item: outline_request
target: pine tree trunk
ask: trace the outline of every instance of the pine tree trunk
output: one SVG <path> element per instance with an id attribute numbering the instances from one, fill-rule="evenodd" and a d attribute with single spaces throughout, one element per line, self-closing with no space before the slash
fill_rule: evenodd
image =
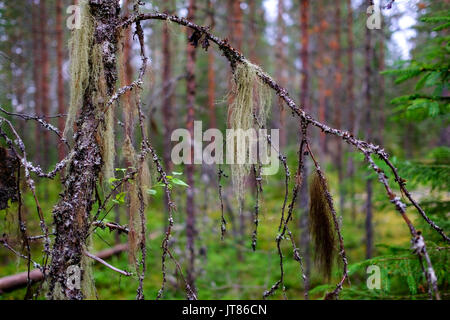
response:
<path id="1" fill-rule="evenodd" d="M 173 167 L 171 160 L 171 148 L 166 146 L 172 146 L 171 136 L 173 123 L 173 108 L 174 96 L 171 83 L 172 79 L 172 54 L 170 30 L 169 31 L 168 23 L 163 23 L 162 38 L 163 63 L 162 84 L 164 89 L 163 92 L 162 106 L 161 106 L 164 129 L 164 141 L 165 147 L 163 151 L 163 160 L 166 168 L 166 172 L 171 172 Z M 174 9 L 172 1 L 166 4 L 164 9 L 166 13 L 171 13 Z M 167 194 L 165 192 L 164 195 L 165 200 L 164 202 L 166 214 L 169 212 L 169 207 Z M 167 219 L 165 219 L 164 228 L 164 233 L 167 228 Z"/>
<path id="2" fill-rule="evenodd" d="M 305 283 L 305 297 L 308 298 L 310 272 L 311 268 L 309 226 L 309 196 L 307 178 L 309 174 L 310 168 L 308 159 L 305 159 L 303 170 L 303 175 L 305 183 L 302 184 L 300 191 L 299 204 L 301 212 L 300 223 L 301 235 L 300 244 L 300 248 L 304 248 L 305 270 L 308 279 Z M 309 110 L 309 41 L 309 33 L 308 29 L 309 25 L 309 0 L 300 0 L 300 18 L 301 46 L 300 57 L 302 64 L 302 74 L 300 100 L 300 105 L 307 110 Z"/>
<path id="3" fill-rule="evenodd" d="M 49 275 L 50 279 L 49 286 L 50 298 L 55 299 L 81 299 L 85 298 L 82 288 L 78 286 L 71 286 L 69 282 L 69 270 L 78 269 L 81 273 L 82 281 L 87 279 L 88 275 L 82 268 L 83 251 L 86 247 L 90 224 L 89 218 L 94 200 L 93 193 L 99 177 L 102 161 L 97 132 L 99 106 L 94 103 L 94 89 L 95 85 L 91 74 L 89 84 L 84 93 L 83 103 L 77 123 L 77 131 L 75 135 L 74 150 L 74 160 L 69 164 L 63 192 L 60 200 L 53 210 L 56 237 L 52 252 L 52 258 Z M 106 85 L 106 93 L 109 97 L 114 92 L 117 79 L 116 61 L 117 37 L 115 30 L 120 22 L 119 12 L 120 12 L 119 0 L 90 0 L 89 4 L 94 22 L 94 42 L 90 49 L 96 45 L 100 45 L 103 49 L 101 53 Z"/>
<path id="4" fill-rule="evenodd" d="M 32 40 L 33 64 L 33 81 L 35 89 L 34 96 L 34 111 L 35 115 L 41 115 L 41 80 L 39 75 L 41 74 L 41 63 L 40 58 L 41 54 L 40 45 L 41 47 L 39 24 L 38 25 L 39 18 L 38 5 L 33 1 L 31 1 L 32 11 L 32 31 L 33 35 Z M 35 158 L 36 162 L 40 163 L 42 150 L 41 149 L 41 126 L 36 122 L 35 129 L 35 137 L 34 141 L 35 147 Z"/>
<path id="5" fill-rule="evenodd" d="M 353 15 L 352 2 L 351 0 L 347 0 L 347 38 L 348 42 L 347 59 L 347 86 L 346 90 L 347 92 L 347 96 L 348 118 L 348 128 L 351 133 L 356 134 L 355 129 L 355 109 L 356 107 L 354 93 L 354 64 L 353 53 L 354 49 L 353 30 Z M 351 217 L 354 222 L 356 218 L 356 209 L 354 183 L 353 179 L 354 173 L 354 162 L 352 157 L 349 157 L 348 160 L 347 174 L 348 174 L 350 184 L 349 186 L 350 190 L 349 191 L 351 199 Z"/>
<path id="6" fill-rule="evenodd" d="M 187 246 L 188 258 L 187 277 L 187 281 L 192 290 L 196 291 L 195 282 L 195 239 L 196 235 L 195 222 L 196 220 L 195 203 L 194 199 L 195 195 L 194 176 L 193 151 L 193 143 L 191 145 L 191 164 L 186 165 L 186 173 L 187 183 L 190 187 L 187 190 L 186 205 L 186 211 L 187 215 L 186 222 Z M 196 84 L 195 72 L 196 58 L 196 51 L 195 47 L 188 43 L 187 46 L 187 62 L 186 66 L 187 84 L 187 95 L 186 99 L 187 115 L 187 129 L 190 133 L 192 141 L 193 142 L 194 132 Z M 188 15 L 187 17 L 189 21 L 195 21 L 196 7 L 196 0 L 189 0 Z"/>
<path id="7" fill-rule="evenodd" d="M 243 13 L 240 4 L 242 0 L 229 0 L 228 3 L 228 16 L 229 34 L 230 44 L 234 47 L 239 51 L 242 52 L 242 42 L 243 28 L 242 24 L 243 20 Z M 245 217 L 243 211 L 243 203 L 238 203 L 239 211 L 239 216 L 237 229 L 238 239 L 238 243 L 237 256 L 239 261 L 242 261 L 244 257 L 243 254 L 242 249 L 244 245 L 245 229 Z M 232 97 L 230 94 L 228 101 L 229 106 L 232 102 Z M 231 78 L 230 76 L 229 84 L 229 88 L 231 88 Z M 230 118 L 228 114 L 228 119 Z M 227 125 L 230 127 L 230 124 Z"/>
<path id="8" fill-rule="evenodd" d="M 328 27 L 324 14 L 323 4 L 317 4 L 317 15 L 319 22 L 319 27 L 317 41 L 317 55 L 319 60 L 318 69 L 319 74 L 318 85 L 319 96 L 318 107 L 318 119 L 323 123 L 326 119 L 326 100 L 327 96 L 326 93 L 325 80 L 327 76 L 327 62 L 325 58 L 326 54 L 325 49 L 325 41 L 324 36 L 326 31 Z M 324 132 L 320 132 L 319 141 L 320 141 L 321 153 L 325 153 L 326 147 L 326 138 Z"/>
<path id="9" fill-rule="evenodd" d="M 283 16 L 285 9 L 285 5 L 284 0 L 278 0 L 277 30 L 276 49 L 276 62 L 277 66 L 275 75 L 278 82 L 282 87 L 286 87 L 287 80 L 286 73 L 287 73 L 286 66 L 286 48 L 285 44 L 283 40 L 286 34 L 286 29 Z M 280 131 L 280 148 L 282 151 L 285 147 L 287 142 L 286 129 L 286 109 L 283 104 L 283 102 L 280 98 L 278 101 L 279 107 L 279 125 L 278 127 Z"/>
<path id="10" fill-rule="evenodd" d="M 212 50 L 208 50 L 208 104 L 210 128 L 217 128 L 216 112 L 215 107 L 215 94 L 216 86 L 214 66 L 215 62 L 214 51 Z M 214 9 L 213 4 L 211 0 L 208 1 L 209 16 L 211 29 L 214 29 L 215 24 Z"/>
<path id="11" fill-rule="evenodd" d="M 384 115 L 385 93 L 385 84 L 384 75 L 378 74 L 379 79 L 378 84 L 379 91 L 378 96 L 379 101 L 378 114 L 378 124 L 379 122 L 378 132 L 377 143 L 383 146 L 384 136 L 385 114 Z M 379 37 L 378 63 L 378 67 L 380 71 L 385 70 L 385 50 L 384 35 L 383 30 L 380 30 Z"/>
<path id="12" fill-rule="evenodd" d="M 342 72 L 341 49 L 341 11 L 340 4 L 339 2 L 335 4 L 335 18 L 334 22 L 335 28 L 335 33 L 334 63 L 335 67 L 334 82 L 334 99 L 333 104 L 335 117 L 334 121 L 336 128 L 342 129 L 342 110 L 343 104 L 341 103 L 342 97 Z M 341 141 L 337 141 L 335 159 L 338 171 L 339 189 L 340 210 L 342 215 L 344 208 L 345 191 L 343 182 L 344 178 L 343 173 L 342 145 Z"/>
<path id="13" fill-rule="evenodd" d="M 365 97 L 366 117 L 365 122 L 366 140 L 371 142 L 372 136 L 372 129 L 371 110 L 372 106 L 371 95 L 371 88 L 372 68 L 371 66 L 373 54 L 372 50 L 371 30 L 366 27 L 365 38 L 365 88 L 364 93 Z M 372 257 L 373 253 L 373 234 L 372 211 L 372 179 L 368 179 L 366 183 L 366 190 L 367 194 L 366 205 L 366 218 L 365 222 L 366 236 L 366 258 L 368 259 Z M 373 5 L 373 0 L 368 0 L 368 6 Z"/>
<path id="14" fill-rule="evenodd" d="M 41 81 L 41 109 L 43 117 L 48 116 L 50 107 L 49 104 L 49 75 L 50 69 L 48 51 L 48 41 L 47 18 L 47 14 L 46 1 L 41 0 L 39 9 L 39 18 L 40 22 L 39 24 L 41 35 L 41 75 L 40 73 Z M 43 130 L 43 157 L 42 168 L 48 169 L 50 153 L 49 155 L 50 139 L 50 134 L 49 130 Z"/>
<path id="15" fill-rule="evenodd" d="M 58 113 L 61 115 L 65 113 L 64 92 L 63 65 L 64 55 L 63 46 L 64 48 L 63 18 L 62 20 L 63 8 L 63 0 L 56 0 L 56 36 L 57 46 L 56 50 L 57 62 L 56 66 L 57 70 L 57 91 Z M 59 142 L 58 145 L 58 157 L 60 161 L 64 158 L 65 154 L 65 148 L 63 143 Z M 62 133 L 64 130 L 65 121 L 63 117 L 59 117 L 58 120 L 58 128 Z"/>

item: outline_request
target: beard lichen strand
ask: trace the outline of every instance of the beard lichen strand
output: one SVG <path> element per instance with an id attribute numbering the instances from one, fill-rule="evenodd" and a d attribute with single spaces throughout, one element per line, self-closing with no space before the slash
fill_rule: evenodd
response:
<path id="1" fill-rule="evenodd" d="M 320 269 L 328 280 L 330 277 L 333 264 L 333 259 L 335 255 L 335 238 L 331 214 L 331 210 L 327 201 L 325 193 L 326 186 L 325 181 L 321 181 L 320 176 L 316 170 L 312 175 L 310 183 L 310 199 L 309 222 L 309 228 L 314 242 L 315 250 L 315 261 Z"/>
<path id="2" fill-rule="evenodd" d="M 254 127 L 255 122 L 264 127 L 267 116 L 268 108 L 271 102 L 271 90 L 258 76 L 258 72 L 261 72 L 260 67 L 251 63 L 245 59 L 243 61 L 235 65 L 233 79 L 233 86 L 230 93 L 233 99 L 229 107 L 229 124 L 232 129 L 238 129 L 247 130 Z M 231 164 L 232 181 L 235 188 L 235 193 L 241 206 L 243 198 L 245 186 L 245 178 L 249 175 L 250 169 L 250 164 Z M 234 145 L 234 141 L 227 141 L 227 145 Z M 236 151 L 234 156 L 236 158 L 237 148 L 232 148 Z"/>
<path id="3" fill-rule="evenodd" d="M 66 138 L 68 133 L 72 130 L 75 119 L 83 101 L 83 96 L 89 82 L 89 61 L 94 35 L 94 23 L 92 18 L 87 0 L 80 0 L 79 4 L 80 8 L 80 13 L 81 25 L 79 29 L 74 29 L 69 43 L 70 69 L 70 102 L 63 137 Z"/>
<path id="4" fill-rule="evenodd" d="M 107 88 L 105 75 L 103 65 L 102 49 L 100 44 L 95 44 L 92 49 L 91 60 L 91 80 L 94 85 L 94 92 L 93 101 L 94 107 L 98 114 L 99 124 L 97 134 L 97 139 L 100 148 L 102 159 L 102 168 L 100 180 L 105 187 L 108 183 L 109 179 L 114 177 L 114 159 L 115 155 L 114 132 L 114 107 L 107 108 L 104 115 L 101 113 L 105 105 L 109 99 L 107 92 Z"/>

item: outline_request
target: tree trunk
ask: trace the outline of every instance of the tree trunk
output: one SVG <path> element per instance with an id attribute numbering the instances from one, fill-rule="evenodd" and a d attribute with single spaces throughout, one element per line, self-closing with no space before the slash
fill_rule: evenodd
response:
<path id="1" fill-rule="evenodd" d="M 385 95 L 385 84 L 384 75 L 378 74 L 379 79 L 378 84 L 379 92 L 378 96 L 379 100 L 378 115 L 378 122 L 379 124 L 378 131 L 377 143 L 383 146 L 384 137 L 384 133 L 385 117 L 384 113 Z M 384 35 L 383 28 L 379 34 L 379 39 L 378 62 L 378 67 L 380 71 L 385 70 L 385 46 L 384 39 L 385 41 Z"/>
<path id="2" fill-rule="evenodd" d="M 334 100 L 333 104 L 335 117 L 334 121 L 336 128 L 342 129 L 342 110 L 343 104 L 341 103 L 342 97 L 342 72 L 341 49 L 341 11 L 340 4 L 338 1 L 335 5 L 335 18 L 334 22 L 335 28 L 335 38 L 333 42 L 335 44 L 334 49 L 334 63 L 335 67 L 334 82 Z M 344 178 L 343 173 L 342 145 L 341 141 L 337 141 L 335 159 L 338 171 L 339 189 L 340 210 L 342 215 L 344 208 L 345 191 L 343 182 Z"/>
<path id="3" fill-rule="evenodd" d="M 208 105 L 210 124 L 210 128 L 216 128 L 217 126 L 216 120 L 215 99 L 215 93 L 216 87 L 214 65 L 215 61 L 214 52 L 213 50 L 208 50 Z M 214 9 L 213 4 L 211 0 L 208 1 L 209 16 L 211 29 L 214 29 L 215 24 Z"/>
<path id="4" fill-rule="evenodd" d="M 311 267 L 310 250 L 309 223 L 309 194 L 307 181 L 309 172 L 309 163 L 308 159 L 305 159 L 303 170 L 303 175 L 305 183 L 301 185 L 299 204 L 301 212 L 300 223 L 301 235 L 300 244 L 300 248 L 304 248 L 305 270 L 307 280 L 305 283 L 305 297 L 308 297 L 310 273 Z M 309 110 L 309 40 L 309 34 L 308 29 L 309 25 L 309 0 L 300 0 L 300 19 L 301 41 L 301 46 L 300 57 L 302 65 L 302 74 L 300 100 L 300 104 L 305 110 Z M 299 125 L 299 133 L 301 131 Z"/>
<path id="5" fill-rule="evenodd" d="M 41 108 L 42 116 L 44 117 L 49 115 L 49 73 L 50 69 L 48 53 L 48 41 L 47 18 L 47 14 L 46 1 L 40 0 L 39 15 L 40 23 L 39 23 L 41 35 L 41 75 L 40 73 L 41 81 Z M 49 156 L 50 139 L 49 130 L 43 130 L 43 158 L 42 167 L 46 170 L 48 167 L 50 154 Z"/>
<path id="6" fill-rule="evenodd" d="M 230 41 L 231 45 L 237 49 L 238 51 L 242 52 L 243 30 L 242 22 L 243 18 L 243 13 L 240 5 L 242 0 L 229 0 L 228 3 L 228 14 L 229 36 Z M 237 256 L 239 261 L 242 261 L 244 257 L 243 254 L 242 249 L 244 245 L 245 229 L 245 218 L 243 210 L 244 210 L 243 205 L 244 207 L 243 201 L 239 200 L 238 207 L 239 207 L 238 234 L 238 245 Z M 232 97 L 230 94 L 228 101 L 229 106 L 232 102 Z M 231 88 L 231 76 L 229 79 L 229 88 Z M 230 118 L 228 114 L 228 119 Z"/>
<path id="7" fill-rule="evenodd" d="M 162 106 L 161 106 L 164 129 L 164 141 L 165 147 L 163 151 L 163 160 L 166 168 L 166 172 L 171 172 L 173 168 L 173 165 L 171 161 L 171 147 L 167 147 L 172 145 L 171 136 L 172 130 L 174 99 L 174 91 L 171 84 L 172 78 L 172 54 L 170 30 L 167 22 L 164 22 L 162 28 L 162 40 L 163 62 L 162 84 L 164 89 L 163 92 Z M 169 14 L 173 12 L 174 8 L 172 1 L 167 1 L 165 5 L 164 11 Z M 164 192 L 164 204 L 167 215 L 169 211 L 169 206 L 167 194 Z M 165 218 L 164 229 L 166 231 L 168 222 Z"/>
<path id="8" fill-rule="evenodd" d="M 372 56 L 371 30 L 368 28 L 366 28 L 365 37 L 365 88 L 364 93 L 365 97 L 366 117 L 365 122 L 366 140 L 371 142 L 372 136 L 371 109 L 372 105 L 371 98 L 371 84 L 372 70 L 371 66 L 372 60 L 373 54 Z M 366 258 L 368 259 L 372 257 L 373 253 L 373 235 L 372 212 L 372 179 L 368 179 L 366 185 L 367 196 L 366 203 L 366 219 L 365 223 L 366 235 Z M 368 3 L 369 6 L 373 5 L 373 1 L 369 0 Z"/>
<path id="9" fill-rule="evenodd" d="M 82 282 L 89 277 L 88 271 L 82 269 L 83 251 L 86 247 L 90 227 L 89 215 L 94 201 L 93 193 L 98 179 L 102 164 L 102 159 L 96 131 L 98 126 L 98 114 L 102 105 L 94 103 L 95 88 L 94 77 L 91 72 L 88 85 L 83 96 L 83 103 L 77 122 L 77 129 L 74 145 L 74 159 L 68 166 L 64 189 L 59 202 L 53 210 L 55 229 L 56 234 L 49 274 L 50 278 L 49 289 L 51 299 L 81 299 L 85 298 L 84 292 L 80 286 L 74 286 L 69 283 L 71 275 L 68 271 L 76 269 L 81 273 Z M 94 22 L 94 39 L 90 51 L 97 45 L 101 46 L 101 51 L 106 93 L 109 97 L 114 93 L 117 77 L 116 63 L 117 39 L 116 29 L 120 21 L 120 11 L 119 0 L 89 0 L 90 11 Z M 94 63 L 91 58 L 90 64 Z"/>
<path id="10" fill-rule="evenodd" d="M 64 90 L 63 67 L 64 53 L 63 49 L 64 45 L 63 20 L 62 18 L 63 12 L 63 0 L 56 0 L 56 25 L 57 57 L 57 91 L 58 113 L 62 115 L 65 111 L 64 96 Z M 58 157 L 60 161 L 64 158 L 65 154 L 65 148 L 63 143 L 59 142 L 58 145 Z M 58 128 L 60 132 L 63 132 L 65 123 L 64 117 L 60 117 L 58 120 Z"/>
<path id="11" fill-rule="evenodd" d="M 355 109 L 356 107 L 354 93 L 354 66 L 353 53 L 354 49 L 353 30 L 353 15 L 352 2 L 351 0 L 347 0 L 347 39 L 348 43 L 347 58 L 347 94 L 347 105 L 349 113 L 348 114 L 348 127 L 350 132 L 355 135 L 358 133 L 355 132 Z M 355 221 L 356 215 L 356 209 L 354 183 L 353 179 L 354 173 L 354 162 L 352 157 L 349 157 L 348 160 L 347 175 L 348 174 L 350 184 L 349 186 L 350 190 L 349 191 L 351 199 L 351 216 L 353 221 Z"/>
<path id="12" fill-rule="evenodd" d="M 285 9 L 285 5 L 284 0 L 278 0 L 277 32 L 276 47 L 276 62 L 277 66 L 275 75 L 278 82 L 282 87 L 286 87 L 287 79 L 286 72 L 287 74 L 286 65 L 286 48 L 283 37 L 284 38 L 286 34 L 286 29 L 283 16 Z M 278 99 L 279 111 L 279 119 L 280 141 L 280 149 L 283 150 L 287 144 L 286 125 L 286 110 L 281 99 Z"/>
<path id="13" fill-rule="evenodd" d="M 328 64 L 325 58 L 326 56 L 324 35 L 328 27 L 324 14 L 323 4 L 317 4 L 317 14 L 319 22 L 319 26 L 317 42 L 317 55 L 319 60 L 318 69 L 318 77 L 319 75 L 318 84 L 319 98 L 318 105 L 318 118 L 320 122 L 325 122 L 326 118 L 326 102 L 327 98 L 325 82 L 327 75 L 327 68 L 326 64 Z M 324 132 L 320 132 L 319 141 L 320 141 L 321 153 L 325 153 L 326 147 L 326 138 Z"/>
<path id="14" fill-rule="evenodd" d="M 192 290 L 196 291 L 195 282 L 195 239 L 196 235 L 195 224 L 195 203 L 194 199 L 195 193 L 194 179 L 193 148 L 195 107 L 196 85 L 195 71 L 196 61 L 196 48 L 189 43 L 187 45 L 187 63 L 186 67 L 187 83 L 187 95 L 186 99 L 187 115 L 187 129 L 190 133 L 191 137 L 191 163 L 186 166 L 186 173 L 187 183 L 190 187 L 187 189 L 186 208 L 187 217 L 186 220 L 187 247 L 188 256 L 187 281 Z M 188 15 L 187 17 L 189 21 L 195 21 L 196 1 L 194 0 L 189 0 Z"/>
<path id="15" fill-rule="evenodd" d="M 31 1 L 32 9 L 32 32 L 34 36 L 32 38 L 33 65 L 33 81 L 35 89 L 34 94 L 34 111 L 35 115 L 41 115 L 41 80 L 39 75 L 41 74 L 41 63 L 40 59 L 41 53 L 40 46 L 41 46 L 39 25 L 38 20 L 39 22 L 38 5 L 33 1 Z M 35 137 L 34 141 L 35 145 L 35 158 L 36 162 L 40 163 L 42 150 L 41 149 L 41 126 L 36 122 L 35 129 Z"/>

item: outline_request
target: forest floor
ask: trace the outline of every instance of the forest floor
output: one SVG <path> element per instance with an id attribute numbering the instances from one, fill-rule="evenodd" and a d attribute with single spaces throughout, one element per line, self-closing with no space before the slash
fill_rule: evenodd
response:
<path id="1" fill-rule="evenodd" d="M 257 249 L 254 253 L 251 249 L 252 213 L 247 210 L 247 231 L 243 246 L 239 246 L 238 242 L 233 236 L 233 226 L 228 222 L 225 240 L 220 241 L 220 221 L 219 200 L 209 193 L 208 199 L 198 199 L 200 208 L 197 222 L 199 237 L 197 241 L 197 286 L 199 299 L 261 299 L 264 291 L 269 289 L 280 277 L 279 258 L 276 248 L 275 239 L 277 235 L 280 213 L 281 184 L 279 188 L 265 187 L 261 210 Z M 161 268 L 161 244 L 164 227 L 164 210 L 158 194 L 147 211 L 149 237 L 148 241 L 147 270 L 144 286 L 144 291 L 146 299 L 155 299 L 162 281 Z M 408 231 L 401 218 L 389 205 L 374 212 L 374 220 L 376 255 L 386 254 L 386 245 L 408 249 L 410 239 Z M 94 276 L 98 299 L 135 299 L 137 286 L 137 277 L 124 277 L 100 264 L 94 264 Z M 350 265 L 360 262 L 365 259 L 364 214 L 364 196 L 357 196 L 356 215 L 352 218 L 350 212 L 344 212 L 343 234 Z M 303 299 L 303 282 L 299 264 L 293 259 L 291 243 L 285 240 L 283 244 L 286 296 L 290 299 Z M 326 289 L 333 287 L 339 278 L 342 268 L 339 262 L 334 267 L 332 278 L 328 283 L 313 268 L 310 298 L 322 298 Z M 168 259 L 168 282 L 164 296 L 165 299 L 185 299 L 184 286 L 175 271 L 174 264 Z M 183 210 L 180 206 L 174 216 L 176 226 L 173 234 L 172 251 L 182 265 L 185 248 L 182 220 Z M 0 250 L 0 277 L 17 273 L 26 270 L 26 265 L 11 253 L 5 250 Z M 98 229 L 93 236 L 94 252 L 116 245 L 114 232 Z M 121 269 L 133 271 L 126 252 L 108 259 L 109 263 Z M 367 277 L 364 269 L 352 272 L 350 277 L 353 287 L 363 288 Z M 50 214 L 52 205 L 56 200 L 57 183 L 48 184 L 48 200 L 44 204 L 44 210 Z M 2 226 L 7 229 L 14 225 L 13 207 L 0 216 Z M 25 288 L 8 293 L 0 294 L 0 299 L 22 299 L 25 294 Z M 388 292 L 384 290 L 373 292 L 367 291 L 367 298 L 389 298 Z M 290 223 L 290 228 L 299 243 L 300 234 L 297 216 Z M 282 291 L 278 290 L 272 298 L 283 299 Z M 42 247 L 37 245 L 32 250 L 38 255 Z M 181 200 L 182 193 L 175 193 L 175 201 Z M 120 235 L 120 242 L 125 243 L 127 239 L 125 235 Z M 37 230 L 38 226 L 32 225 L 30 220 L 29 230 Z M 25 197 L 26 202 L 31 201 L 27 207 L 31 208 L 32 200 Z M 114 212 L 110 212 L 109 220 L 113 220 Z M 198 194 L 203 194 L 202 186 Z M 14 234 L 11 229 L 7 234 Z M 252 207 L 250 201 L 247 209 Z"/>

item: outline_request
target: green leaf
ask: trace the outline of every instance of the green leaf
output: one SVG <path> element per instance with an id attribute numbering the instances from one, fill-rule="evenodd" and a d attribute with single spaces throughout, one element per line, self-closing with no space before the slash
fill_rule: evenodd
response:
<path id="1" fill-rule="evenodd" d="M 183 175 L 183 173 L 181 172 L 177 172 L 173 171 L 172 174 L 175 175 Z"/>
<path id="2" fill-rule="evenodd" d="M 177 178 L 173 178 L 172 181 L 174 184 L 186 187 L 188 187 L 190 186 L 183 181 Z"/>
<path id="3" fill-rule="evenodd" d="M 157 191 L 153 189 L 147 189 L 147 193 L 151 195 L 156 195 L 157 193 Z"/>
<path id="4" fill-rule="evenodd" d="M 118 193 L 115 197 L 115 201 L 116 200 L 118 204 L 122 204 L 125 203 L 125 199 L 126 193 L 124 192 L 120 192 L 122 193 Z"/>
<path id="5" fill-rule="evenodd" d="M 433 102 L 429 104 L 428 109 L 428 113 L 430 117 L 434 117 L 438 115 L 439 113 L 439 104 L 437 102 Z"/>
<path id="6" fill-rule="evenodd" d="M 120 180 L 118 179 L 113 177 L 108 180 L 109 184 L 113 184 L 115 182 Z"/>

